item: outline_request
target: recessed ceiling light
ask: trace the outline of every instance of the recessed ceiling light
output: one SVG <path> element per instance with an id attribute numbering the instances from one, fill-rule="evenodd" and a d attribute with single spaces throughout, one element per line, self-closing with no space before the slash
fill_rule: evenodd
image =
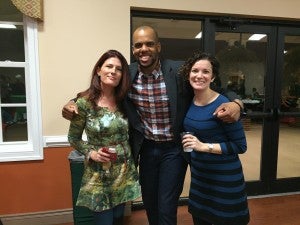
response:
<path id="1" fill-rule="evenodd" d="M 201 39 L 202 37 L 202 31 L 198 33 L 195 37 L 197 39 Z"/>
<path id="2" fill-rule="evenodd" d="M 250 36 L 248 40 L 252 41 L 256 41 L 260 40 L 266 36 L 266 34 L 254 34 Z"/>

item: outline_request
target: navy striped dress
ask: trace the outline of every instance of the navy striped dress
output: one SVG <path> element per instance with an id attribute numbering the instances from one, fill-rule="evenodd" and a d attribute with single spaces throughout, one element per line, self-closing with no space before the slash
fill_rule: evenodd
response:
<path id="1" fill-rule="evenodd" d="M 219 143 L 221 146 L 222 154 L 213 154 L 194 151 L 191 154 L 191 183 L 189 195 L 189 211 L 193 216 L 198 217 L 211 223 L 217 225 L 243 225 L 249 223 L 249 213 L 245 188 L 245 182 L 241 162 L 238 155 L 244 153 L 247 148 L 245 134 L 241 122 L 229 123 L 224 123 L 212 115 L 215 110 L 221 103 L 228 102 L 226 97 L 219 95 L 215 101 L 205 106 L 196 106 L 193 102 L 186 115 L 184 122 L 184 127 L 186 131 L 193 131 L 199 140 L 205 143 Z"/>

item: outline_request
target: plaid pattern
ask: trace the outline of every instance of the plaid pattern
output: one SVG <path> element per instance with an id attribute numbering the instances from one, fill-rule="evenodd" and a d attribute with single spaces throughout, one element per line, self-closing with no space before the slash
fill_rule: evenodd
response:
<path id="1" fill-rule="evenodd" d="M 140 115 L 144 129 L 144 135 L 146 139 L 157 141 L 173 141 L 173 136 L 170 131 L 171 125 L 171 120 L 169 102 L 169 98 L 166 92 L 166 86 L 163 77 L 161 69 L 158 70 L 154 70 L 151 75 L 146 75 L 141 72 L 140 71 L 138 75 L 132 86 L 131 92 L 129 93 L 129 97 L 133 102 L 137 108 Z"/>

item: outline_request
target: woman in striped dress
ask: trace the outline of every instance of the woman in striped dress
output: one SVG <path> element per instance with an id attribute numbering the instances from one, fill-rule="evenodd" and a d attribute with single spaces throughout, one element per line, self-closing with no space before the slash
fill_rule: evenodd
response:
<path id="1" fill-rule="evenodd" d="M 245 135 L 241 122 L 225 123 L 212 114 L 218 106 L 225 102 L 229 101 L 226 97 L 214 91 L 210 87 L 210 83 L 218 76 L 219 64 L 216 58 L 206 53 L 197 52 L 186 61 L 181 70 L 181 74 L 185 77 L 194 91 L 194 98 L 186 115 L 184 122 L 184 127 L 185 131 L 192 131 L 194 135 L 189 134 L 184 136 L 183 142 L 183 147 L 187 147 L 195 149 L 191 153 L 191 183 L 189 197 L 189 212 L 192 214 L 194 225 L 244 225 L 249 223 L 249 212 L 243 172 L 241 162 L 238 154 L 242 154 L 246 151 L 247 147 Z"/>

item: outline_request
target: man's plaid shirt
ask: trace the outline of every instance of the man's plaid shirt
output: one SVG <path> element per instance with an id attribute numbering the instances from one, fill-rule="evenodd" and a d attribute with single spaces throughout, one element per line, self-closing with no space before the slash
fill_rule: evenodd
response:
<path id="1" fill-rule="evenodd" d="M 137 108 L 139 114 L 144 128 L 144 135 L 146 139 L 157 141 L 173 141 L 173 136 L 170 131 L 171 125 L 171 120 L 169 102 L 169 98 L 166 92 L 166 87 L 160 67 L 158 70 L 155 70 L 149 75 L 144 74 L 140 71 L 137 77 L 133 82 L 129 97 L 133 102 Z"/>

